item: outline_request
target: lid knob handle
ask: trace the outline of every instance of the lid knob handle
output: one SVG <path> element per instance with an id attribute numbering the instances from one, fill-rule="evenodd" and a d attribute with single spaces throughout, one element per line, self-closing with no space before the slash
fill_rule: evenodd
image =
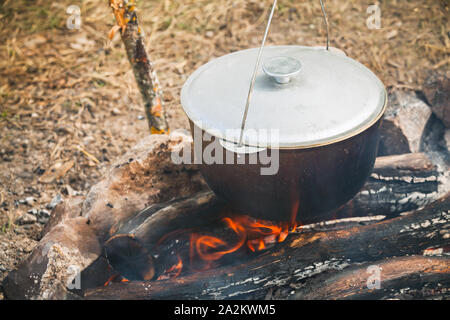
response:
<path id="1" fill-rule="evenodd" d="M 289 83 L 291 79 L 299 74 L 302 68 L 302 64 L 296 59 L 289 57 L 285 57 L 279 56 L 281 57 L 277 57 L 271 58 L 265 62 L 263 66 L 263 70 L 266 74 L 274 79 L 277 83 L 281 84 L 285 84 Z"/>

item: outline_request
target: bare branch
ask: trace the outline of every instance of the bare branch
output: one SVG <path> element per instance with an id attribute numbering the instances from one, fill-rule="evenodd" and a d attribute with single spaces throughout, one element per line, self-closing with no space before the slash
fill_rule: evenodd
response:
<path id="1" fill-rule="evenodd" d="M 160 134 L 168 133 L 169 129 L 164 113 L 161 88 L 155 71 L 145 49 L 144 42 L 144 34 L 138 23 L 136 11 L 136 5 L 134 0 L 110 0 L 110 4 L 117 22 L 117 26 L 113 27 L 109 35 L 111 40 L 117 30 L 121 30 L 121 36 L 126 49 L 128 58 L 133 69 L 135 77 L 143 99 L 146 115 L 148 120 L 151 133 Z"/>

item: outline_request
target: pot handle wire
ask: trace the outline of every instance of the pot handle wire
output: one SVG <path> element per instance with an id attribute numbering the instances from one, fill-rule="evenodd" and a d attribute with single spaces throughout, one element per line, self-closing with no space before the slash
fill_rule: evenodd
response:
<path id="1" fill-rule="evenodd" d="M 243 140 L 243 136 L 249 108 L 256 79 L 257 74 L 259 69 L 262 54 L 269 31 L 272 20 L 277 4 L 277 0 L 274 0 L 271 11 L 269 16 L 264 35 L 259 51 L 251 81 L 247 98 L 243 116 L 239 141 L 238 147 L 242 146 Z M 327 39 L 326 46 L 326 50 L 329 50 L 329 28 L 328 21 L 324 5 L 322 0 L 319 0 L 321 7 L 326 28 Z"/>
<path id="2" fill-rule="evenodd" d="M 319 0 L 320 2 L 323 15 L 324 21 L 326 28 L 326 34 L 327 38 L 326 43 L 326 50 L 329 50 L 329 41 L 330 43 L 329 36 L 329 27 L 328 20 L 324 5 L 322 0 Z"/>
<path id="3" fill-rule="evenodd" d="M 262 43 L 260 47 L 253 74 L 249 89 L 242 121 L 241 128 L 239 143 L 239 146 L 242 146 L 243 139 L 243 135 L 244 131 L 250 103 L 256 79 L 257 74 L 260 64 L 262 54 L 265 44 L 269 31 L 271 23 L 277 4 L 277 0 L 274 0 L 266 28 Z"/>

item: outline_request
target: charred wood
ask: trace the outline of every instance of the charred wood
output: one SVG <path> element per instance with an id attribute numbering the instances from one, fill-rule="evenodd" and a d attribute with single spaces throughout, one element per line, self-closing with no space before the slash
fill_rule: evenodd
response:
<path id="1" fill-rule="evenodd" d="M 365 226 L 355 227 L 343 230 L 324 232 L 300 232 L 291 234 L 285 242 L 249 260 L 213 270 L 188 275 L 178 278 L 153 282 L 135 282 L 116 284 L 103 288 L 85 291 L 85 298 L 90 299 L 234 299 L 238 298 L 253 299 L 264 299 L 269 292 L 280 291 L 283 298 L 295 297 L 297 289 L 308 279 L 326 272 L 332 277 L 339 271 L 365 263 L 369 263 L 397 256 L 425 254 L 427 249 L 438 246 L 442 255 L 450 244 L 450 194 L 423 209 L 408 215 Z M 440 279 L 448 279 L 450 272 L 449 268 L 440 268 L 446 262 L 439 261 L 429 266 L 442 271 L 431 273 Z M 402 279 L 401 275 L 392 275 L 391 279 Z M 410 272 L 414 274 L 421 273 L 423 269 Z M 313 298 L 322 298 L 317 295 Z"/>
<path id="2" fill-rule="evenodd" d="M 142 247 L 139 252 L 146 252 L 126 259 L 117 259 L 113 265 L 116 270 L 133 280 L 143 280 L 142 274 L 154 274 L 156 266 L 156 276 L 167 267 L 165 259 L 156 259 L 156 265 L 149 263 L 140 264 L 140 272 L 129 272 L 134 268 L 128 268 L 128 259 L 147 260 L 148 253 L 156 253 L 160 256 L 166 257 L 173 253 L 171 246 L 163 247 L 162 253 L 155 245 L 162 237 L 175 231 L 189 228 L 193 229 L 205 226 L 216 226 L 208 229 L 213 233 L 223 235 L 219 221 L 225 214 L 229 214 L 233 211 L 226 207 L 223 202 L 219 201 L 211 191 L 205 191 L 190 197 L 175 200 L 168 203 L 154 205 L 140 212 L 131 219 L 112 228 L 119 231 L 107 244 L 104 251 L 112 256 L 123 255 L 115 249 L 126 245 L 134 249 L 138 243 Z M 338 211 L 322 219 L 374 216 L 381 216 L 381 218 L 392 218 L 402 213 L 416 209 L 435 200 L 442 191 L 439 179 L 441 174 L 425 155 L 419 153 L 378 158 L 372 175 L 365 187 L 351 202 Z M 334 226 L 328 223 L 307 226 L 309 230 L 316 231 L 344 229 L 364 222 L 356 221 L 342 221 Z M 121 244 L 116 247 L 110 243 Z M 175 261 L 169 257 L 168 261 Z M 133 252 L 138 251 L 129 249 Z"/>
<path id="3" fill-rule="evenodd" d="M 407 257 L 396 257 L 348 268 L 342 272 L 330 275 L 326 273 L 306 281 L 298 287 L 292 299 L 445 299 L 450 297 L 450 293 L 447 289 L 450 285 L 449 271 L 450 267 L 450 256 L 438 257 L 409 256 Z"/>
<path id="4" fill-rule="evenodd" d="M 434 166 L 426 155 L 421 153 L 377 157 L 374 169 L 368 181 L 359 194 L 346 205 L 336 213 L 336 218 L 341 218 L 372 215 L 384 215 L 387 217 L 394 217 L 404 212 L 415 210 L 432 202 L 450 190 L 450 187 L 444 177 L 444 173 Z"/>
<path id="5" fill-rule="evenodd" d="M 336 212 L 326 214 L 323 219 L 383 215 L 387 217 L 395 217 L 405 212 L 417 209 L 436 200 L 450 188 L 440 179 L 442 174 L 423 153 L 378 157 L 372 174 L 362 191 L 349 203 Z M 187 198 L 177 199 L 167 203 L 154 205 L 145 209 L 130 219 L 115 226 L 111 229 L 117 230 L 115 234 L 132 234 L 143 243 L 155 243 L 164 235 L 172 231 L 182 228 L 193 228 L 205 225 L 209 225 L 219 220 L 223 213 L 232 213 L 232 209 L 229 208 L 210 191 L 204 191 Z"/>

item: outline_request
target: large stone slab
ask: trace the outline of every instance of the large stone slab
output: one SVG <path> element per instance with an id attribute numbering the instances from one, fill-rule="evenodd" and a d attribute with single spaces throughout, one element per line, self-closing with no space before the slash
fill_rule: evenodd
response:
<path id="1" fill-rule="evenodd" d="M 433 112 L 444 124 L 446 128 L 450 128 L 450 72 L 445 73 L 432 73 L 427 79 L 424 84 L 423 88 L 423 92 L 427 100 L 431 107 Z"/>
<path id="2" fill-rule="evenodd" d="M 432 113 L 427 104 L 418 98 L 414 93 L 397 91 L 390 94 L 388 105 L 380 133 L 380 142 L 378 155 L 381 156 L 420 152 L 420 146 L 425 127 Z"/>

